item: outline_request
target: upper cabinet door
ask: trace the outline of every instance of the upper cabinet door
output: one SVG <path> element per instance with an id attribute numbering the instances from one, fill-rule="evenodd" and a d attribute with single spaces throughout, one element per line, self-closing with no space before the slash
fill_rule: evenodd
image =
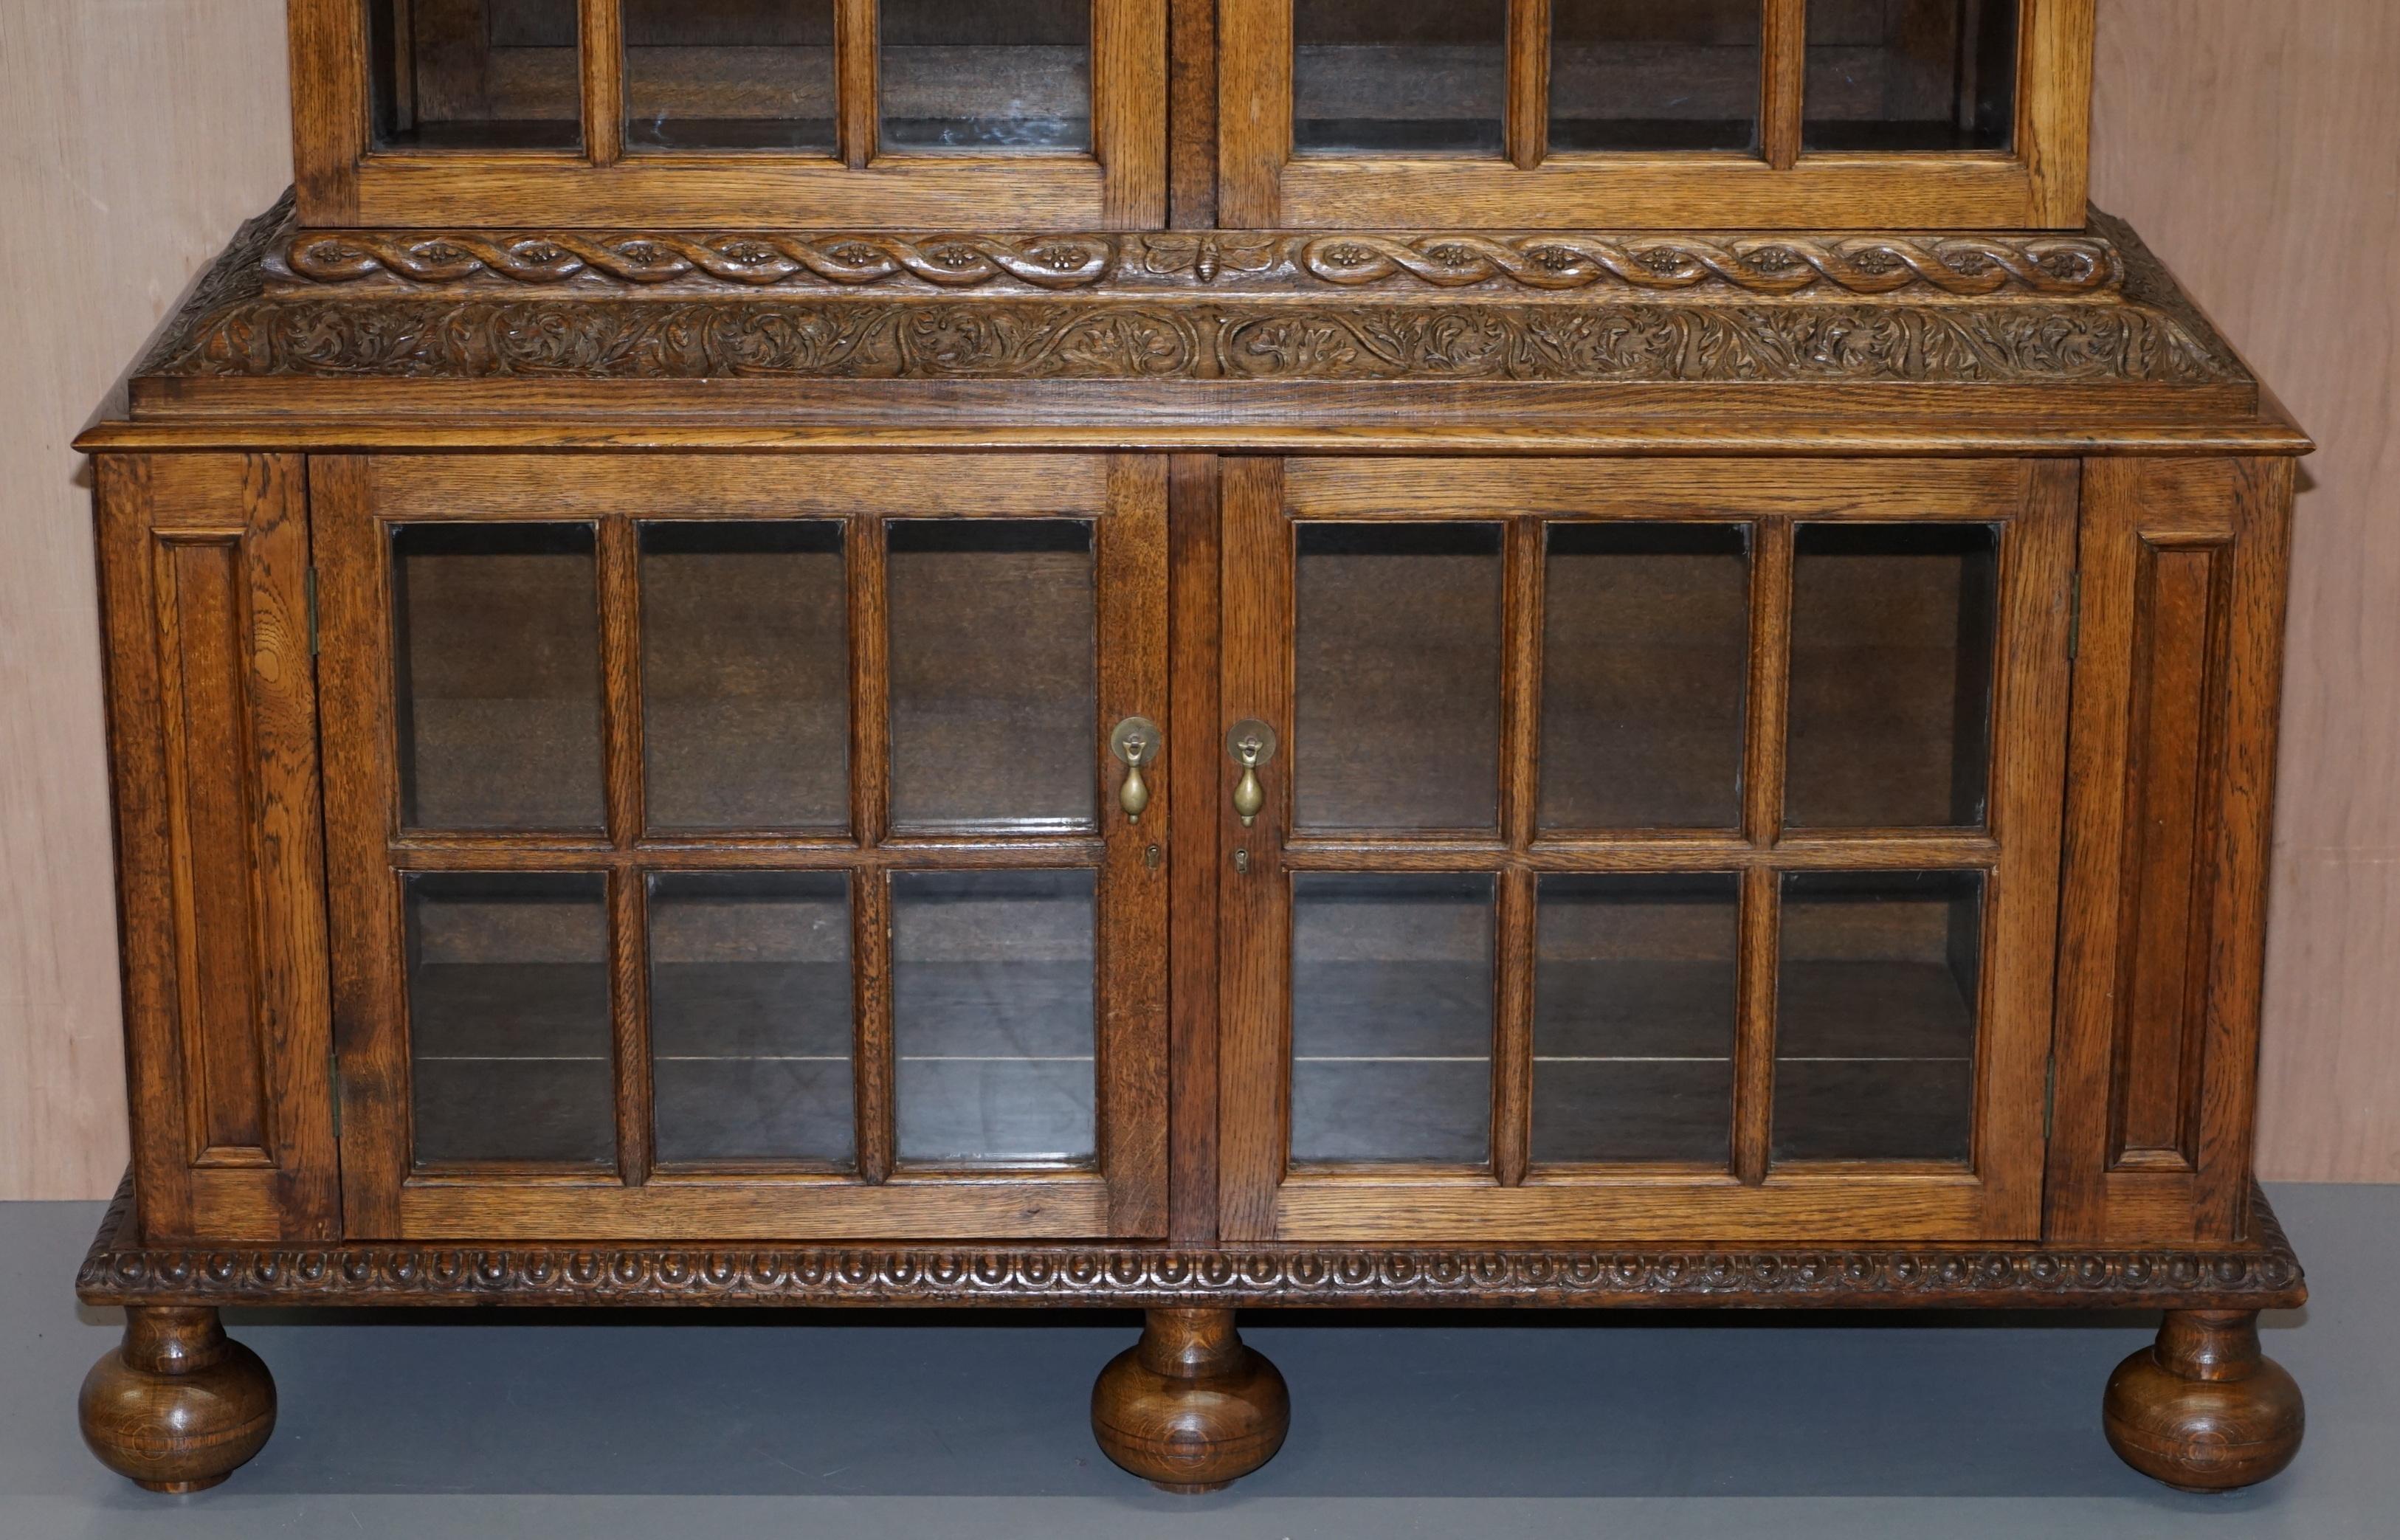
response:
<path id="1" fill-rule="evenodd" d="M 1675 1241 L 2021 1238 L 2039 1233 L 2055 922 L 2075 470 L 2012 461 L 1871 464 L 1248 459 L 1230 462 L 1224 497 L 1222 715 L 1226 752 L 1256 771 L 1223 798 L 1220 1225 L 1234 1241 Z"/>
<path id="2" fill-rule="evenodd" d="M 2092 23 L 2091 0 L 1221 0 L 1220 216 L 1230 227 L 2045 228 L 2083 225 Z"/>
<path id="3" fill-rule="evenodd" d="M 320 458 L 311 473 L 331 796 L 327 818 L 346 1230 L 356 1237 L 706 1237 L 1139 1236 L 1165 1233 L 1165 465 L 1140 457 L 605 456 Z"/>
<path id="4" fill-rule="evenodd" d="M 471 225 L 1137 228 L 1162 224 L 1165 209 L 1165 0 L 293 0 L 296 136 L 303 220 L 311 225 Z"/>

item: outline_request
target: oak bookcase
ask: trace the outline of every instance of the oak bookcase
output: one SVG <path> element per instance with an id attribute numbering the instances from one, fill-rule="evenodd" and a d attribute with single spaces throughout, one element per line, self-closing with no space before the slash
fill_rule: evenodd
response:
<path id="1" fill-rule="evenodd" d="M 130 1324 L 84 1390 L 85 1432 L 112 1468 L 169 1492 L 222 1481 L 271 1431 L 272 1381 L 217 1323 L 226 1304 L 1134 1304 L 1149 1328 L 1098 1379 L 1093 1426 L 1112 1460 L 1169 1488 L 1221 1485 L 1273 1456 L 1289 1413 L 1281 1377 L 1234 1331 L 1237 1305 L 2147 1307 L 2164 1327 L 2107 1384 L 2107 1435 L 2137 1469 L 2194 1489 L 2263 1480 L 2298 1448 L 2299 1393 L 2257 1350 L 2257 1312 L 2300 1302 L 2303 1278 L 2250 1174 L 2262 921 L 2294 460 L 2311 445 L 2130 231 L 2085 205 L 2090 0 L 292 0 L 296 189 L 239 234 L 82 444 L 97 459 L 135 1162 L 79 1284 Z"/>

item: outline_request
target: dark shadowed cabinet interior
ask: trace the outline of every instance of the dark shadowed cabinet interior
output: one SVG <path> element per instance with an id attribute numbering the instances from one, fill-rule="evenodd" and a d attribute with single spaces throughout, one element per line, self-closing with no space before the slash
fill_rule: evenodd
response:
<path id="1" fill-rule="evenodd" d="M 2292 468 L 2310 444 L 2130 230 L 2085 204 L 2091 0 L 292 0 L 295 192 L 238 234 L 94 429 L 135 1161 L 79 1286 L 130 1325 L 84 1388 L 84 1430 L 112 1469 L 174 1492 L 225 1479 L 273 1428 L 272 1380 L 219 1326 L 226 1304 L 1122 1304 L 1148 1315 L 1092 1397 L 1100 1448 L 1168 1489 L 1221 1486 L 1274 1456 L 1290 1415 L 1283 1380 L 1234 1330 L 1236 1308 L 1369 1305 L 2046 1307 L 2161 1311 L 2161 1337 L 2107 1383 L 2107 1437 L 2137 1470 L 2196 1490 L 2264 1480 L 2298 1449 L 2301 1400 L 2254 1329 L 2306 1287 L 2249 1168 Z"/>

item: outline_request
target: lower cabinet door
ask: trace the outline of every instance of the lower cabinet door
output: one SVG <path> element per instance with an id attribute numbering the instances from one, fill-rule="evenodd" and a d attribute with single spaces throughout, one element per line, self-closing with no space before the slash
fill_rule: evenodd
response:
<path id="1" fill-rule="evenodd" d="M 1229 1240 L 1799 1240 L 2023 1238 L 2039 1233 L 2078 472 L 2070 463 L 1229 460 L 1223 480 L 1223 798 L 1220 1226 Z"/>
<path id="2" fill-rule="evenodd" d="M 1158 769 L 1166 701 L 1164 462 L 1128 456 L 593 456 L 327 457 L 312 463 L 347 1231 L 354 1236 L 497 1238 L 1143 1236 L 1165 1233 L 1165 829 L 1173 791 Z"/>

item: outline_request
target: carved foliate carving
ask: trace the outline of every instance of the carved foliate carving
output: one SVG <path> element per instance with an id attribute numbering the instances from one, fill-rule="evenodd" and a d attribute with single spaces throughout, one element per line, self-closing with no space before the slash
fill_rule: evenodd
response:
<path id="1" fill-rule="evenodd" d="M 143 376 L 458 381 L 975 380 L 1649 384 L 2250 385 L 2240 362 L 2121 225 L 2097 235 L 1904 237 L 1293 234 L 1235 231 L 1079 235 L 670 235 L 296 232 L 287 203 L 249 225 L 137 373 Z"/>
<path id="2" fill-rule="evenodd" d="M 954 1247 L 564 1244 L 143 1247 L 135 1239 L 130 1182 L 112 1207 L 77 1278 L 86 1303 L 448 1303 L 500 1301 L 554 1303 L 1075 1303 L 1149 1306 L 1239 1302 L 1305 1304 L 1774 1305 L 2066 1305 L 2139 1308 L 2290 1308 L 2305 1301 L 2304 1276 L 2262 1196 L 2254 1196 L 2253 1243 L 2236 1249 L 2013 1247 L 1689 1247 L 1513 1249 L 1453 1246 L 1192 1248 L 1093 1246 Z"/>
<path id="3" fill-rule="evenodd" d="M 1264 301 L 1203 307 L 1100 300 L 976 302 L 754 299 L 693 302 L 460 297 L 354 302 L 261 296 L 204 318 L 147 372 L 163 375 L 637 380 L 770 377 L 843 379 L 1193 379 L 1619 382 L 2204 383 L 2232 378 L 2205 347 L 2158 313 L 2134 307 L 1665 306 L 1634 304 L 1305 306 Z"/>

